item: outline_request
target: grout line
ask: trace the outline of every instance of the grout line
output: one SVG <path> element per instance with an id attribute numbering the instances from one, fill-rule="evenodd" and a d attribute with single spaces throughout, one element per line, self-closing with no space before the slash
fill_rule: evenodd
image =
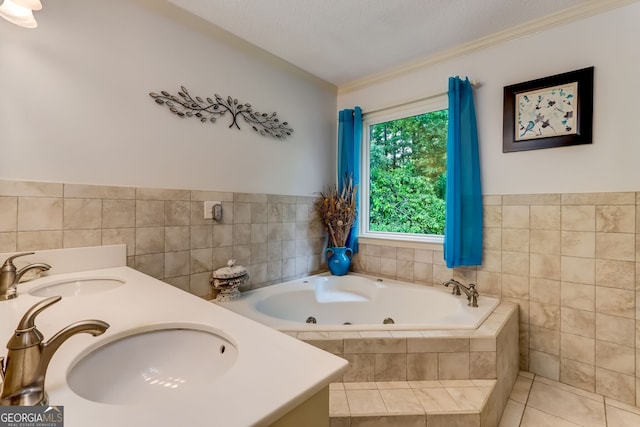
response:
<path id="1" fill-rule="evenodd" d="M 537 376 L 535 373 L 532 379 L 531 377 L 531 382 L 528 388 L 527 395 L 524 403 L 525 407 L 525 410 L 528 403 L 528 402 L 535 379 Z M 524 414 L 524 411 L 523 412 Z"/>
<path id="2" fill-rule="evenodd" d="M 522 420 L 524 419 L 524 414 L 527 407 L 526 403 L 524 404 L 523 405 L 522 411 L 520 414 L 517 426 L 518 427 L 522 424 Z M 503 410 L 503 414 L 504 416 L 504 412 Z"/>

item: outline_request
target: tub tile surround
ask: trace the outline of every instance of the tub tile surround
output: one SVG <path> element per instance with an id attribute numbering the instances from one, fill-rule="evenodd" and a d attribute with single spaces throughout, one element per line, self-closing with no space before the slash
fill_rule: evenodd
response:
<path id="1" fill-rule="evenodd" d="M 338 390 L 332 391 L 333 400 L 332 425 L 350 425 L 391 422 L 401 425 L 433 425 L 496 426 L 518 374 L 518 305 L 503 301 L 477 330 L 380 331 L 337 331 L 289 332 L 292 336 L 346 359 L 350 362 L 337 388 L 343 387 L 348 404 L 341 400 L 342 393 Z M 405 391 L 385 391 L 385 389 L 400 389 Z M 339 412 L 349 407 L 350 412 Z"/>
<path id="2" fill-rule="evenodd" d="M 446 269 L 441 248 L 415 249 L 376 244 L 362 244 L 353 264 L 355 271 L 436 286 L 453 276 L 465 283 L 476 283 L 480 293 L 516 303 L 520 306 L 520 368 L 538 375 L 640 407 L 640 339 L 640 281 L 636 278 L 640 263 L 640 193 L 630 192 L 515 195 L 484 195 L 484 235 L 483 264 L 477 267 Z"/>
<path id="3" fill-rule="evenodd" d="M 0 252 L 10 252 L 121 244 L 127 245 L 127 265 L 205 299 L 211 297 L 210 275 L 213 270 L 225 266 L 230 258 L 247 268 L 251 278 L 244 289 L 251 289 L 300 277 L 321 271 L 324 264 L 322 253 L 326 240 L 322 226 L 312 207 L 313 197 L 192 190 L 146 188 L 0 180 Z M 205 200 L 222 201 L 223 217 L 220 222 L 203 218 Z"/>

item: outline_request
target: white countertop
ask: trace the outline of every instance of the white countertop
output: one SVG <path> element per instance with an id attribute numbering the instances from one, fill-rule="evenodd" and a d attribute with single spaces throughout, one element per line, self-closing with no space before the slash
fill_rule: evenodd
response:
<path id="1" fill-rule="evenodd" d="M 100 319 L 110 324 L 110 328 L 97 338 L 87 334 L 78 334 L 64 342 L 52 359 L 47 372 L 45 387 L 49 397 L 49 405 L 63 405 L 65 427 L 141 426 L 239 426 L 268 425 L 287 413 L 322 389 L 347 367 L 346 361 L 155 279 L 125 266 L 50 275 L 18 285 L 18 298 L 0 302 L 0 345 L 7 342 L 26 310 L 43 298 L 28 295 L 30 290 L 45 283 L 70 278 L 95 277 L 111 277 L 123 279 L 126 283 L 120 287 L 93 295 L 65 297 L 39 314 L 34 322 L 47 340 L 71 322 L 89 319 Z M 151 324 L 180 325 L 203 325 L 228 338 L 238 348 L 238 358 L 232 368 L 199 395 L 188 401 L 180 396 L 170 403 L 160 402 L 156 405 L 115 405 L 92 402 L 75 394 L 68 386 L 66 376 L 69 368 L 92 348 L 112 340 L 116 336 L 143 330 Z M 23 263 L 47 261 L 47 256 L 34 256 L 16 259 Z"/>

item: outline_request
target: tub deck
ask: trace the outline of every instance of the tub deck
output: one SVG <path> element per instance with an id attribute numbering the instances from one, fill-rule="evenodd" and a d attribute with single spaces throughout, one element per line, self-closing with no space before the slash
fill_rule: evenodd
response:
<path id="1" fill-rule="evenodd" d="M 328 274 L 320 274 L 290 281 L 243 293 L 239 299 L 232 301 L 214 301 L 222 306 L 280 331 L 390 331 L 404 331 L 441 330 L 445 329 L 473 331 L 479 327 L 500 303 L 498 299 L 482 295 L 478 299 L 478 307 L 469 307 L 465 297 L 452 295 L 449 289 L 422 285 L 384 278 L 355 274 L 338 277 Z"/>
<path id="2" fill-rule="evenodd" d="M 518 350 L 519 337 L 518 305 L 508 302 L 502 302 L 476 330 L 343 331 L 310 331 L 284 332 L 289 335 L 344 358 L 350 362 L 350 366 L 343 375 L 341 383 L 333 386 L 332 399 L 334 420 L 331 425 L 341 426 L 344 418 L 373 416 L 373 413 L 340 413 L 344 410 L 341 386 L 344 390 L 344 397 L 368 394 L 346 391 L 364 387 L 372 399 L 390 394 L 380 389 L 396 388 L 404 389 L 408 400 L 431 393 L 441 393 L 448 387 L 482 387 L 482 398 L 476 395 L 476 407 L 445 410 L 441 411 L 434 407 L 416 407 L 412 414 L 403 414 L 405 424 L 389 424 L 394 425 L 413 425 L 413 421 L 440 417 L 443 421 L 447 419 L 444 415 L 458 414 L 462 426 L 484 427 L 497 425 L 519 371 Z M 419 391 L 423 388 L 434 388 L 439 390 Z M 448 389 L 444 396 L 452 394 Z M 489 387 L 491 381 L 496 382 Z"/>

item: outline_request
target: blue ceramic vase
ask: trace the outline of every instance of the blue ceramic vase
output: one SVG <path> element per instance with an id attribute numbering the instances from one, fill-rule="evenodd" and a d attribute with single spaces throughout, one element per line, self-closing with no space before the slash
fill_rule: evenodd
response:
<path id="1" fill-rule="evenodd" d="M 344 275 L 348 272 L 353 252 L 350 248 L 346 247 L 329 247 L 324 251 L 327 257 L 327 261 L 329 269 L 333 275 L 340 276 Z"/>

